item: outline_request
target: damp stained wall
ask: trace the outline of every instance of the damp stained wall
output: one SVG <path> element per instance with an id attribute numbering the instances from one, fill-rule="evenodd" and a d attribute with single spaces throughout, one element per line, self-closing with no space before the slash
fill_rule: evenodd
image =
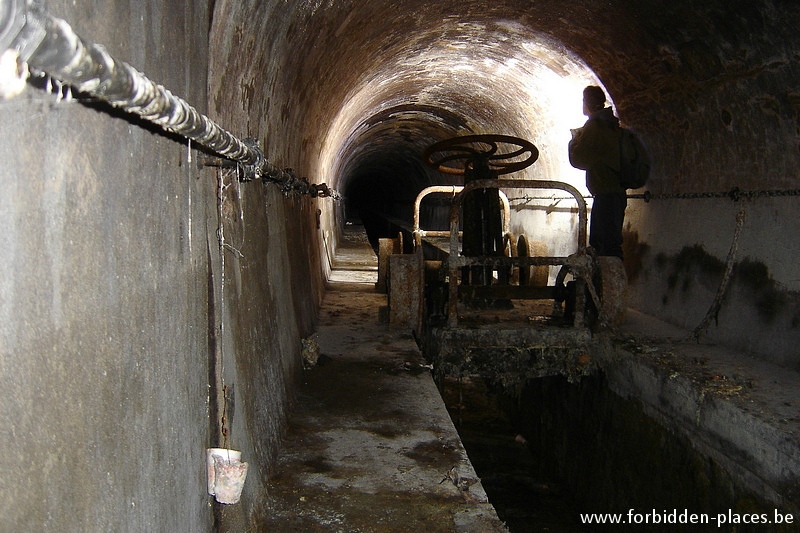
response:
<path id="1" fill-rule="evenodd" d="M 0 488 L 0 513 L 5 527 L 18 531 L 79 530 L 209 530 L 218 522 L 246 527 L 272 463 L 299 369 L 299 340 L 313 331 L 327 254 L 342 221 L 343 203 L 290 196 L 257 182 L 234 185 L 233 176 L 189 162 L 190 147 L 145 127 L 30 86 L 21 97 L 2 103 L 0 306 L 0 378 L 5 402 L 2 471 L 15 481 Z M 530 177 L 556 177 L 580 185 L 581 178 L 557 152 L 567 130 L 581 123 L 579 112 L 564 118 L 551 111 L 579 98 L 575 92 L 549 90 L 543 80 L 595 80 L 605 87 L 621 119 L 640 133 L 654 157 L 650 191 L 665 195 L 740 190 L 785 190 L 795 187 L 798 162 L 797 90 L 799 6 L 784 1 L 599 1 L 399 2 L 257 0 L 173 3 L 84 0 L 46 2 L 47 10 L 184 98 L 238 136 L 258 138 L 270 162 L 352 195 L 364 187 L 393 214 L 405 214 L 418 189 L 443 179 L 419 163 L 419 155 L 431 142 L 463 133 L 505 133 L 532 139 L 543 151 Z M 740 267 L 709 336 L 797 370 L 797 197 L 771 196 L 733 203 L 729 198 L 631 200 L 626 228 L 632 306 L 691 328 L 702 319 L 718 288 L 740 209 L 747 210 L 734 261 Z M 220 441 L 223 396 L 229 442 L 241 448 L 253 469 L 241 506 L 215 514 L 205 491 L 203 448 Z M 569 211 L 546 223 L 520 209 L 513 223 L 518 233 L 571 232 Z M 217 239 L 220 219 L 227 246 L 221 253 Z M 220 218 L 217 201 L 219 179 L 225 186 Z"/>
<path id="2" fill-rule="evenodd" d="M 656 157 L 654 177 L 647 189 L 666 198 L 648 203 L 632 202 L 628 212 L 629 272 L 632 280 L 631 305 L 691 329 L 699 324 L 715 298 L 730 258 L 732 276 L 720 310 L 705 338 L 735 347 L 794 370 L 800 368 L 798 316 L 800 280 L 795 259 L 800 249 L 796 238 L 800 220 L 797 215 L 798 123 L 796 85 L 799 46 L 796 37 L 787 34 L 789 21 L 798 20 L 797 6 L 781 2 L 757 4 L 737 2 L 730 6 L 707 4 L 695 11 L 672 37 L 661 42 L 657 72 L 651 73 L 649 93 L 660 94 L 651 113 L 643 113 L 644 98 L 632 104 L 630 113 L 649 141 Z M 661 22 L 669 24 L 686 9 L 678 8 Z M 737 191 L 759 191 L 759 197 L 737 196 Z M 737 217 L 741 217 L 741 228 L 737 238 Z M 708 192 L 722 193 L 713 198 L 705 197 Z M 794 196 L 781 195 L 794 189 Z"/>
<path id="3" fill-rule="evenodd" d="M 205 225 L 215 217 L 213 183 L 190 162 L 187 145 L 89 105 L 65 98 L 67 91 L 39 89 L 46 81 L 35 78 L 22 95 L 0 103 L 1 170 L 0 216 L 2 251 L 0 258 L 0 387 L 3 397 L 1 445 L 9 451 L 0 460 L 4 481 L 0 493 L 1 528 L 11 531 L 208 531 L 212 522 L 204 487 L 204 450 L 209 440 L 208 259 Z M 173 3 L 82 1 L 48 1 L 49 13 L 68 20 L 86 40 L 103 43 L 111 53 L 133 64 L 189 100 L 203 107 L 206 95 L 208 9 L 204 2 Z"/>
<path id="4" fill-rule="evenodd" d="M 223 524 L 236 528 L 243 523 L 277 450 L 290 397 L 300 369 L 299 340 L 313 331 L 321 292 L 320 268 L 315 258 L 315 212 L 308 197 L 292 197 L 259 182 L 239 183 L 236 173 L 201 165 L 196 147 L 34 75 L 24 93 L 0 104 L 2 147 L 0 217 L 3 251 L 0 255 L 0 382 L 4 399 L 2 443 L 9 451 L 0 462 L 5 482 L 0 490 L 2 528 L 15 531 L 209 531 Z M 100 43 L 115 57 L 130 64 L 219 122 L 236 114 L 217 114 L 208 104 L 209 36 L 213 6 L 206 2 L 46 2 L 47 13 L 66 20 L 84 40 Z M 252 467 L 241 506 L 226 514 L 206 492 L 205 448 L 224 445 L 238 447 Z M 224 125 L 245 138 L 248 127 L 233 120 Z"/>

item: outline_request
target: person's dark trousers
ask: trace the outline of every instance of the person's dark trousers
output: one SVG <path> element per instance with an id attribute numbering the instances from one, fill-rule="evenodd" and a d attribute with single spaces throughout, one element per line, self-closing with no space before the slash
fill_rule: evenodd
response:
<path id="1" fill-rule="evenodd" d="M 615 256 L 623 259 L 622 242 L 622 230 L 625 210 L 627 203 L 627 197 L 625 192 L 616 192 L 595 195 L 591 213 L 589 245 L 593 247 L 598 256 Z"/>

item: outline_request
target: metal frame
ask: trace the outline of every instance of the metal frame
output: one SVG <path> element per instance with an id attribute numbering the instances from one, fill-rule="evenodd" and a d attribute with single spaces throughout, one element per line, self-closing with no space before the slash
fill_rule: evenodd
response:
<path id="1" fill-rule="evenodd" d="M 431 186 L 424 189 L 417 195 L 414 206 L 413 221 L 413 233 L 415 245 L 418 250 L 421 246 L 423 237 L 451 237 L 451 231 L 439 230 L 424 230 L 420 228 L 420 208 L 423 199 L 429 195 L 434 194 L 450 194 L 454 197 L 464 189 L 464 186 L 456 185 L 441 185 L 437 186 Z M 503 232 L 506 237 L 510 237 L 510 203 L 507 196 L 503 191 L 499 191 L 501 200 L 503 204 L 504 217 L 503 222 Z"/>
<path id="2" fill-rule="evenodd" d="M 448 326 L 453 327 L 458 326 L 458 304 L 460 273 L 462 266 L 483 266 L 512 267 L 546 265 L 560 265 L 569 267 L 576 279 L 577 285 L 576 289 L 575 324 L 578 325 L 584 310 L 584 286 L 591 274 L 591 258 L 586 254 L 587 240 L 587 208 L 585 200 L 579 191 L 567 183 L 544 180 L 477 180 L 469 183 L 454 196 L 451 204 L 450 225 L 450 252 L 448 260 L 449 279 Z M 567 257 L 544 256 L 540 257 L 509 257 L 487 256 L 467 257 L 460 255 L 459 236 L 458 231 L 461 207 L 466 194 L 473 190 L 482 188 L 551 189 L 560 189 L 572 195 L 577 202 L 579 220 L 577 236 L 577 252 Z M 495 293 L 495 297 L 538 298 L 546 298 L 553 288 L 499 286 L 497 287 L 480 287 L 480 292 L 490 294 Z"/>

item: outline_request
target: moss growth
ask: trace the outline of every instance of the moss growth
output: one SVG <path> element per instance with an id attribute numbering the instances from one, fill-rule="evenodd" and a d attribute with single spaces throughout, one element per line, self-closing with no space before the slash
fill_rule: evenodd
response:
<path id="1" fill-rule="evenodd" d="M 724 273 L 725 267 L 725 263 L 716 257 L 709 254 L 702 245 L 697 244 L 689 247 L 684 247 L 674 260 L 674 267 L 676 272 L 687 272 L 694 267 L 698 267 L 701 273 L 708 276 L 720 276 Z"/>
<path id="2" fill-rule="evenodd" d="M 629 282 L 636 280 L 643 271 L 644 260 L 651 248 L 649 244 L 639 241 L 639 237 L 638 232 L 626 231 L 623 235 L 623 251 L 625 271 Z"/>
<path id="3" fill-rule="evenodd" d="M 691 279 L 688 277 L 686 277 L 682 285 L 682 291 L 686 293 L 687 291 L 688 293 L 691 286 Z"/>
<path id="4" fill-rule="evenodd" d="M 780 289 L 777 282 L 770 276 L 768 268 L 763 263 L 751 260 L 747 258 L 735 266 L 734 273 L 734 279 L 737 284 L 746 290 L 752 295 L 754 304 L 762 320 L 768 323 L 774 322 L 777 317 L 785 308 L 788 302 L 788 296 L 786 292 Z"/>
<path id="5" fill-rule="evenodd" d="M 701 283 L 707 283 L 713 285 L 718 283 L 726 268 L 722 261 L 706 252 L 702 245 L 693 245 L 682 249 L 677 255 L 671 258 L 661 253 L 656 256 L 656 264 L 663 269 L 669 269 L 667 280 L 668 289 L 672 291 L 679 287 L 682 292 L 686 293 L 691 290 L 697 274 L 699 275 Z M 666 298 L 661 301 L 666 302 Z"/>
<path id="6" fill-rule="evenodd" d="M 791 318 L 791 327 L 795 329 L 800 328 L 800 294 L 784 290 L 777 281 L 771 277 L 768 267 L 764 263 L 747 258 L 734 265 L 732 282 L 746 299 L 756 310 L 761 320 L 768 324 L 775 322 L 780 315 L 788 313 Z M 666 306 L 671 300 L 672 292 L 679 291 L 685 294 L 690 292 L 696 281 L 714 290 L 718 286 L 725 271 L 725 262 L 711 255 L 700 245 L 693 245 L 682 249 L 676 256 L 670 256 L 660 253 L 655 256 L 655 264 L 666 273 L 667 292 L 661 297 L 662 305 Z"/>
<path id="7" fill-rule="evenodd" d="M 675 287 L 680 276 L 676 273 L 672 273 L 668 276 L 667 281 L 667 285 L 669 290 L 673 290 Z"/>

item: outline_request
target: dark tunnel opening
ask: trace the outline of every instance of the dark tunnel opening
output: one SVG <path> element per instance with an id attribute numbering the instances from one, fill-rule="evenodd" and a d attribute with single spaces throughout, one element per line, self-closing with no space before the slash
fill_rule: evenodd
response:
<path id="1" fill-rule="evenodd" d="M 436 184 L 460 184 L 460 179 L 440 173 L 426 166 L 423 160 L 423 151 L 438 140 L 455 136 L 464 126 L 463 119 L 444 108 L 404 105 L 391 108 L 367 119 L 364 124 L 366 129 L 353 137 L 343 158 L 340 189 L 345 197 L 341 224 L 362 224 L 372 247 L 377 252 L 379 238 L 395 238 L 399 231 L 410 235 L 414 204 L 418 193 L 426 187 Z M 426 220 L 443 227 L 447 222 L 446 210 L 427 207 Z"/>
<path id="2" fill-rule="evenodd" d="M 415 199 L 419 191 L 426 186 L 429 178 L 420 158 L 414 159 L 414 153 L 398 154 L 399 150 L 394 152 L 390 150 L 376 154 L 359 166 L 352 178 L 346 180 L 345 196 L 345 223 L 362 224 L 372 247 L 377 251 L 378 239 L 394 237 L 402 225 L 410 223 Z"/>
<path id="3" fill-rule="evenodd" d="M 415 201 L 420 191 L 433 184 L 441 184 L 445 181 L 459 181 L 433 175 L 425 169 L 420 155 L 416 161 L 410 157 L 401 160 L 389 153 L 388 157 L 377 157 L 365 168 L 348 181 L 344 194 L 345 200 L 345 224 L 362 224 L 372 247 L 377 252 L 379 238 L 395 238 L 399 232 L 410 234 Z M 446 229 L 447 223 L 448 203 L 440 201 L 426 201 L 420 210 L 427 229 Z"/>

